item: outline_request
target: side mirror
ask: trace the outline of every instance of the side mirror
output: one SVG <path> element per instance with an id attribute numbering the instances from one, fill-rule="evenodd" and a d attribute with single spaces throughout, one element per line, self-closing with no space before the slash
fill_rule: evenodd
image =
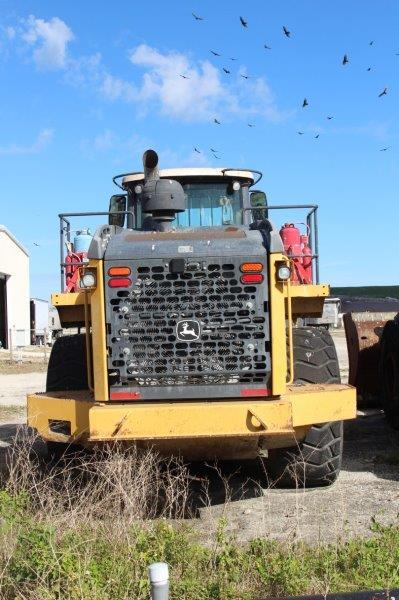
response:
<path id="1" fill-rule="evenodd" d="M 108 223 L 111 225 L 122 227 L 124 226 L 126 214 L 116 214 L 119 213 L 123 213 L 123 211 L 126 211 L 127 199 L 126 195 L 114 195 L 110 198 L 109 207 L 109 213 L 114 213 L 109 215 Z"/>
<path id="2" fill-rule="evenodd" d="M 260 220 L 268 218 L 267 204 L 267 197 L 265 192 L 257 190 L 255 190 L 250 193 L 250 202 L 251 208 L 257 208 L 260 210 L 252 210 L 253 220 Z"/>

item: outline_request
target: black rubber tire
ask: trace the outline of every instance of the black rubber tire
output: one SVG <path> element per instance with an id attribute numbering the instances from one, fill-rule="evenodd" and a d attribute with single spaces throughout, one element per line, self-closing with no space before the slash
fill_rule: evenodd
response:
<path id="1" fill-rule="evenodd" d="M 75 335 L 68 335 L 60 337 L 54 342 L 49 361 L 47 373 L 46 391 L 80 390 L 88 388 L 86 349 L 86 338 L 85 334 L 79 334 Z"/>
<path id="2" fill-rule="evenodd" d="M 399 429 L 399 322 L 396 320 L 390 320 L 385 325 L 381 336 L 380 343 L 379 378 L 381 385 L 381 401 L 387 421 L 391 427 L 397 430 Z"/>
<path id="3" fill-rule="evenodd" d="M 47 441 L 46 444 L 47 453 L 46 464 L 50 463 L 52 465 L 56 464 L 63 460 L 68 460 L 73 458 L 77 456 L 81 456 L 83 452 L 83 448 L 81 446 L 74 444 L 70 444 L 63 442 L 59 442 Z"/>
<path id="4" fill-rule="evenodd" d="M 286 487 L 317 487 L 331 485 L 337 478 L 342 464 L 343 444 L 343 425 L 341 421 L 313 425 L 308 431 L 304 439 L 292 448 L 270 450 L 266 465 L 266 469 L 276 485 Z M 296 383 L 340 383 L 340 375 L 338 359 L 334 343 L 329 332 L 323 329 L 309 327 L 293 328 L 294 370 L 294 379 Z"/>

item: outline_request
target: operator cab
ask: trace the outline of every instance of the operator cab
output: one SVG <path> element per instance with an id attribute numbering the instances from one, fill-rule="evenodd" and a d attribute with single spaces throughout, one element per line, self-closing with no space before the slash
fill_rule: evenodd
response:
<path id="1" fill-rule="evenodd" d="M 266 195 L 262 192 L 256 192 L 250 193 L 250 188 L 254 183 L 254 173 L 248 170 L 209 168 L 182 168 L 180 169 L 164 169 L 159 171 L 159 179 L 171 179 L 180 183 L 183 189 L 185 198 L 185 210 L 176 214 L 172 227 L 177 229 L 188 228 L 237 226 L 248 225 L 253 221 L 251 206 L 266 206 Z M 127 191 L 126 200 L 123 195 L 111 197 L 110 212 L 126 210 L 133 214 L 128 215 L 127 227 L 141 230 L 151 229 L 151 219 L 142 210 L 142 195 L 144 183 L 144 173 L 134 173 L 123 176 L 121 188 Z M 258 182 L 262 174 L 257 174 Z"/>

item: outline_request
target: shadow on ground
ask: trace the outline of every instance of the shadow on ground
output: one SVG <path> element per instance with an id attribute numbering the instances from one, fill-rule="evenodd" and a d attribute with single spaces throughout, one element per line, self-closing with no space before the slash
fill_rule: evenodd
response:
<path id="1" fill-rule="evenodd" d="M 369 474 L 378 479 L 399 481 L 399 432 L 391 429 L 387 424 L 382 414 L 377 411 L 371 415 L 345 423 L 345 446 L 341 477 L 349 478 L 351 473 L 356 477 Z M 190 506 L 196 511 L 205 505 L 211 506 L 261 497 L 266 489 L 272 489 L 261 460 L 250 461 L 221 461 L 217 463 L 192 462 L 188 464 L 190 487 Z M 23 434 L 28 432 L 26 425 L 19 423 L 2 423 L 0 427 L 0 470 L 6 469 L 6 457 L 8 450 Z M 34 449 L 46 459 L 45 446 L 40 444 Z"/>

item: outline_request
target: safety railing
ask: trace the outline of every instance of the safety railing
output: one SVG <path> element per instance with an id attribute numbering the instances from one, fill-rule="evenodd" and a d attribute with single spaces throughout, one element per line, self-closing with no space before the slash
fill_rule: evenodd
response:
<path id="1" fill-rule="evenodd" d="M 62 213 L 58 215 L 60 223 L 60 290 L 63 291 L 65 287 L 65 267 L 83 266 L 81 262 L 65 262 L 67 244 L 71 244 L 71 231 L 72 233 L 70 218 L 87 217 L 92 217 L 116 215 L 131 215 L 134 221 L 134 213 L 131 211 L 116 211 L 112 212 L 102 211 L 100 212 L 86 212 L 66 213 Z"/>
<path id="2" fill-rule="evenodd" d="M 319 251 L 318 228 L 318 216 L 317 218 L 318 205 L 310 204 L 290 204 L 286 205 L 272 205 L 246 208 L 243 210 L 250 211 L 255 219 L 256 213 L 263 215 L 267 219 L 269 211 L 291 210 L 306 211 L 305 221 L 303 222 L 307 229 L 307 233 L 309 237 L 309 245 L 312 250 L 312 254 L 306 255 L 306 258 L 311 258 L 312 262 L 312 270 L 315 274 L 314 279 L 317 284 L 320 280 L 319 263 Z M 289 258 L 303 258 L 303 255 L 294 255 Z M 293 222 L 298 223 L 298 221 Z"/>

